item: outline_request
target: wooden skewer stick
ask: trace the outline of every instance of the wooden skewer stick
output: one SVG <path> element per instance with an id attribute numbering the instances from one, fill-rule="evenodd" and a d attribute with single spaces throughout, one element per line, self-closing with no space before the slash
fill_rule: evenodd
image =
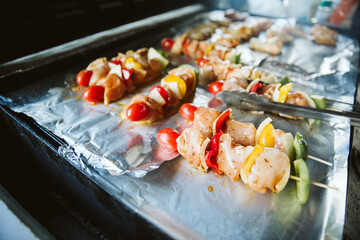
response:
<path id="1" fill-rule="evenodd" d="M 306 156 L 311 159 L 327 165 L 329 166 L 333 166 L 333 164 L 329 162 L 313 156 L 311 155 Z"/>
<path id="2" fill-rule="evenodd" d="M 309 180 L 310 184 L 320 187 L 328 189 L 330 189 L 334 190 L 339 191 L 339 189 L 335 187 L 328 186 L 328 185 L 313 181 L 310 180 L 310 182 Z M 290 176 L 289 178 L 297 181 L 301 181 L 301 178 L 291 175 Z"/>

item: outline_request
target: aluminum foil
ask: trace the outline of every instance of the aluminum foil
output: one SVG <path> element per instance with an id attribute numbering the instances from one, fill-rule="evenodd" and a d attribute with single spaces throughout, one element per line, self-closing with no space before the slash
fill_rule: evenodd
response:
<path id="1" fill-rule="evenodd" d="M 189 166 L 186 160 L 179 157 L 163 165 L 143 178 L 134 178 L 125 175 L 119 176 L 114 175 L 128 172 L 131 176 L 140 177 L 149 171 L 158 168 L 163 159 L 155 157 L 157 146 L 154 135 L 160 128 L 168 126 L 179 129 L 188 127 L 183 119 L 177 114 L 152 126 L 135 127 L 119 118 L 119 103 L 106 107 L 102 105 L 90 105 L 76 97 L 73 92 L 63 88 L 49 89 L 48 95 L 44 100 L 13 109 L 33 117 L 38 123 L 66 140 L 71 148 L 60 147 L 59 152 L 76 166 L 96 179 L 107 180 L 103 186 L 122 201 L 175 238 L 194 239 L 247 238 L 268 239 L 312 237 L 316 238 L 341 237 L 344 219 L 347 178 L 347 160 L 349 153 L 350 128 L 348 121 L 340 124 L 323 123 L 319 128 L 310 130 L 306 121 L 287 120 L 272 115 L 274 126 L 294 134 L 298 131 L 302 133 L 309 145 L 309 154 L 321 158 L 335 164 L 331 167 L 307 159 L 311 179 L 339 188 L 339 191 L 323 189 L 312 185 L 308 204 L 303 206 L 297 205 L 295 184 L 291 179 L 286 188 L 279 194 L 257 194 L 241 181 L 231 182 L 226 176 L 216 177 L 213 173 L 203 174 Z M 216 106 L 221 109 L 226 108 L 203 89 L 198 88 L 193 102 L 195 105 Z M 253 122 L 257 127 L 267 115 L 255 115 L 235 109 L 235 118 L 244 122 Z M 136 140 L 130 146 L 134 135 Z M 86 158 L 79 158 L 81 153 Z"/>
<path id="2" fill-rule="evenodd" d="M 337 123 L 324 122 L 316 128 L 310 128 L 305 120 L 291 120 L 272 115 L 274 126 L 295 135 L 297 131 L 302 133 L 309 145 L 309 154 L 333 163 L 332 167 L 307 159 L 311 180 L 324 183 L 339 189 L 339 191 L 311 186 L 309 202 L 302 206 L 297 204 L 295 182 L 291 180 L 280 194 L 257 194 L 241 181 L 231 182 L 226 176 L 216 177 L 213 173 L 203 174 L 194 169 L 181 157 L 170 156 L 159 149 L 155 139 L 159 128 L 170 127 L 181 130 L 189 126 L 177 113 L 170 115 L 153 125 L 137 127 L 120 118 L 119 114 L 131 96 L 106 106 L 101 104 L 91 105 L 81 99 L 80 92 L 72 90 L 75 72 L 65 78 L 65 87 L 61 84 L 51 88 L 49 83 L 43 82 L 36 84 L 36 89 L 41 89 L 41 93 L 31 97 L 25 96 L 23 89 L 0 98 L 1 103 L 9 106 L 15 111 L 25 113 L 42 126 L 65 140 L 67 144 L 59 148 L 59 152 L 75 166 L 94 180 L 109 193 L 176 239 L 225 239 L 229 238 L 252 239 L 286 239 L 309 238 L 314 239 L 341 238 L 344 224 L 347 181 L 347 162 L 350 146 L 350 125 L 348 121 Z M 358 76 L 354 70 L 358 60 L 352 54 L 342 54 L 343 48 L 327 50 L 326 58 L 313 57 L 324 47 L 309 42 L 307 52 L 287 51 L 282 55 L 271 59 L 271 61 L 282 61 L 297 65 L 303 69 L 308 69 L 307 74 L 296 75 L 299 79 L 297 87 L 315 91 L 328 97 L 353 103 L 356 82 L 352 76 Z M 193 101 L 194 105 L 215 107 L 222 109 L 227 108 L 206 91 L 204 85 L 197 88 Z M 268 115 L 256 115 L 233 108 L 237 120 L 254 123 L 257 127 Z M 249 51 L 251 59 L 264 67 L 268 57 L 261 54 L 253 54 Z M 351 42 L 354 54 L 358 53 L 358 48 L 354 41 L 342 36 L 338 42 L 339 47 Z M 146 93 L 155 83 L 141 89 L 138 93 Z M 64 79 L 54 75 L 54 81 L 63 83 Z M 339 64 L 326 64 L 326 59 Z M 342 86 L 342 90 L 337 92 L 335 86 Z M 325 63 L 327 71 L 320 69 Z M 27 91 L 31 94 L 32 85 Z M 303 75 L 308 84 L 304 84 Z"/>

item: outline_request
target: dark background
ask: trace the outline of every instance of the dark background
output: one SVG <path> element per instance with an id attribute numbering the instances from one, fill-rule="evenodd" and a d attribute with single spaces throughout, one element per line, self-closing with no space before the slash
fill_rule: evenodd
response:
<path id="1" fill-rule="evenodd" d="M 7 61 L 58 45 L 73 40 L 118 26 L 127 23 L 191 4 L 194 4 L 202 1 L 192 1 L 188 0 L 174 1 L 152 0 L 48 0 L 35 0 L 31 1 L 23 0 L 16 0 L 14 1 L 0 1 L 0 64 Z"/>

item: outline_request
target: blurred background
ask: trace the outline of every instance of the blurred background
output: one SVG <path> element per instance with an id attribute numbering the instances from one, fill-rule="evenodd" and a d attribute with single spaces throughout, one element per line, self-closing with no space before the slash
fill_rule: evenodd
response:
<path id="1" fill-rule="evenodd" d="M 358 0 L 335 0 L 331 1 L 311 0 L 266 0 L 221 0 L 217 1 L 205 0 L 198 0 L 194 1 L 186 0 L 171 1 L 149 0 L 37 0 L 30 1 L 19 0 L 0 2 L 0 26 L 1 31 L 0 46 L 0 64 L 5 62 L 67 42 L 89 35 L 157 14 L 192 4 L 199 3 L 203 4 L 210 9 L 222 9 L 233 8 L 243 11 L 248 11 L 252 14 L 273 17 L 290 17 L 304 24 L 318 22 L 338 28 L 343 32 L 350 34 L 355 38 L 359 37 L 360 26 Z"/>

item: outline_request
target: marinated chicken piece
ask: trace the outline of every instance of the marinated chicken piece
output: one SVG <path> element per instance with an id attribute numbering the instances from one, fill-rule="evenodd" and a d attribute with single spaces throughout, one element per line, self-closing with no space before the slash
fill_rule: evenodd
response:
<path id="1" fill-rule="evenodd" d="M 230 91 L 233 90 L 240 91 L 245 91 L 248 84 L 248 81 L 246 79 L 242 79 L 232 78 L 223 82 L 222 90 L 226 90 Z"/>
<path id="2" fill-rule="evenodd" d="M 245 147 L 244 146 L 240 146 L 236 147 L 234 143 L 233 144 L 232 139 L 229 134 L 223 134 L 220 136 L 219 147 L 219 151 L 217 157 L 217 161 L 219 169 L 221 170 L 234 182 L 238 180 L 240 176 L 240 172 L 244 159 L 246 160 L 247 156 L 247 155 L 251 153 L 251 151 L 246 155 Z"/>
<path id="3" fill-rule="evenodd" d="M 258 26 L 252 22 L 246 21 L 244 22 L 236 22 L 230 25 L 227 29 L 223 29 L 225 33 L 238 36 L 241 39 L 246 41 L 250 39 L 250 37 L 255 35 L 256 31 L 260 31 L 260 29 L 254 29 Z"/>
<path id="4" fill-rule="evenodd" d="M 160 77 L 162 73 L 162 68 L 161 64 L 158 60 L 152 59 L 149 62 L 150 69 L 147 71 L 146 80 L 147 81 L 149 81 L 156 78 Z"/>
<path id="5" fill-rule="evenodd" d="M 108 75 L 104 78 L 100 79 L 96 84 L 97 85 L 103 86 L 105 88 L 104 97 L 104 104 L 107 105 L 113 101 L 117 100 L 123 96 L 126 90 L 126 86 L 125 86 L 124 82 L 117 74 L 113 73 Z"/>
<path id="6" fill-rule="evenodd" d="M 278 192 L 282 190 L 276 185 L 284 178 L 287 183 L 290 172 L 290 162 L 288 156 L 283 152 L 277 149 L 273 148 L 264 148 L 264 150 L 256 160 L 249 173 L 248 178 L 246 176 L 245 170 L 243 167 L 241 171 L 241 176 L 245 183 L 248 183 L 251 188 L 257 192 L 261 193 L 265 193 L 269 189 L 273 192 Z M 281 184 L 284 186 L 287 184 Z"/>
<path id="7" fill-rule="evenodd" d="M 285 33 L 289 34 L 293 36 L 303 38 L 307 38 L 307 36 L 305 32 L 303 30 L 301 26 L 297 25 L 293 27 L 294 26 L 292 26 L 287 25 L 283 27 L 281 31 Z"/>
<path id="8" fill-rule="evenodd" d="M 227 71 L 227 70 L 231 65 L 232 64 L 228 61 L 225 61 L 217 60 L 215 61 L 210 61 L 203 64 L 199 69 L 199 74 L 201 78 L 211 81 L 217 80 L 221 80 L 225 79 L 225 74 Z"/>
<path id="9" fill-rule="evenodd" d="M 290 104 L 301 106 L 309 107 L 307 106 L 309 106 L 307 101 L 303 94 L 300 93 L 296 91 L 294 92 L 289 92 L 286 100 L 285 103 Z"/>
<path id="10" fill-rule="evenodd" d="M 174 43 L 171 49 L 171 54 L 177 55 L 181 54 L 183 46 L 183 44 L 187 36 L 187 33 L 185 33 L 181 34 L 182 35 L 176 37 L 174 41 Z"/>
<path id="11" fill-rule="evenodd" d="M 161 105 L 153 99 L 147 96 L 146 96 L 139 94 L 133 97 L 129 102 L 125 108 L 121 113 L 121 116 L 123 119 L 127 119 L 126 113 L 126 109 L 131 105 L 135 103 L 143 103 L 147 104 L 150 108 L 150 110 L 148 116 L 144 119 L 140 121 L 133 123 L 140 125 L 149 124 L 157 120 L 163 116 L 164 111 Z"/>
<path id="12" fill-rule="evenodd" d="M 225 12 L 224 16 L 227 18 L 231 19 L 233 21 L 244 21 L 249 15 L 249 13 L 245 12 L 239 12 L 234 9 L 227 9 Z"/>
<path id="13" fill-rule="evenodd" d="M 216 77 L 216 79 L 221 80 L 225 79 L 227 71 L 231 66 L 231 63 L 228 61 L 215 61 L 217 62 L 213 62 L 213 71 Z"/>
<path id="14" fill-rule="evenodd" d="M 230 52 L 230 49 L 217 45 L 216 44 L 216 48 L 208 52 L 208 57 L 210 61 L 219 60 L 225 60 L 226 56 L 226 54 Z"/>
<path id="15" fill-rule="evenodd" d="M 218 26 L 217 24 L 209 22 L 210 23 L 206 23 L 198 24 L 193 28 L 189 30 L 188 31 L 188 37 L 191 39 L 200 41 L 209 38 L 214 32 Z"/>
<path id="16" fill-rule="evenodd" d="M 279 129 L 274 129 L 275 141 L 275 148 L 286 153 L 286 151 L 283 141 L 281 137 L 285 134 L 287 133 Z"/>
<path id="17" fill-rule="evenodd" d="M 240 37 L 239 37 L 235 35 L 225 34 L 224 36 L 216 40 L 215 43 L 216 44 L 229 48 L 233 48 L 239 45 L 240 45 L 241 41 Z"/>
<path id="18" fill-rule="evenodd" d="M 280 54 L 282 49 L 283 43 L 278 37 L 276 37 L 269 39 L 261 40 L 258 38 L 251 38 L 250 43 L 250 49 L 267 53 L 274 55 L 276 55 Z"/>
<path id="19" fill-rule="evenodd" d="M 239 144 L 245 146 L 254 146 L 255 144 L 256 129 L 253 123 L 244 123 L 231 119 L 229 119 L 225 121 L 225 126 L 224 133 L 226 133 L 230 135 L 232 140 L 235 144 Z"/>
<path id="20" fill-rule="evenodd" d="M 205 79 L 211 81 L 215 81 L 217 78 L 216 74 L 214 72 L 213 64 L 210 62 L 206 62 L 208 63 L 204 63 L 203 66 L 199 67 L 199 74 L 200 78 Z"/>
<path id="21" fill-rule="evenodd" d="M 198 48 L 196 52 L 196 57 L 195 55 L 196 59 L 197 59 L 201 57 L 205 56 L 209 46 L 209 45 L 210 44 L 205 41 L 200 41 L 198 45 Z"/>
<path id="22" fill-rule="evenodd" d="M 204 159 L 205 153 L 203 150 L 202 144 L 203 144 L 206 138 L 205 137 L 198 129 L 194 128 L 186 128 L 182 133 L 176 140 L 177 144 L 177 149 L 180 154 L 185 158 L 187 159 L 188 163 L 192 166 L 201 170 L 205 169 L 203 165 L 206 163 L 202 163 L 202 159 Z"/>
<path id="23" fill-rule="evenodd" d="M 318 44 L 333 46 L 335 46 L 337 40 L 338 34 L 337 32 L 328 28 L 324 26 L 318 25 L 314 25 L 310 33 L 312 36 L 312 40 L 316 42 Z"/>
<path id="24" fill-rule="evenodd" d="M 188 44 L 186 48 L 186 52 L 188 56 L 194 59 L 196 59 L 196 53 L 198 49 L 199 42 L 196 40 L 191 40 L 189 44 Z"/>
<path id="25" fill-rule="evenodd" d="M 220 112 L 215 109 L 200 106 L 195 113 L 194 120 L 194 128 L 198 129 L 206 138 L 211 138 L 213 133 L 213 129 L 212 128 L 214 120 L 220 115 Z"/>
<path id="26" fill-rule="evenodd" d="M 229 79 L 234 78 L 238 78 L 247 79 L 251 77 L 253 69 L 251 68 L 253 67 L 249 67 L 245 66 L 247 67 L 235 68 L 232 69 L 232 70 L 228 72 L 226 76 L 226 80 Z"/>
<path id="27" fill-rule="evenodd" d="M 106 59 L 107 58 L 99 58 L 94 61 L 90 63 L 86 69 L 89 70 L 91 70 L 93 72 L 89 82 L 89 86 L 95 85 L 100 79 L 106 77 L 106 76 L 109 72 L 111 69 Z"/>
<path id="28" fill-rule="evenodd" d="M 263 86 L 260 90 L 259 94 L 262 95 L 264 95 L 267 99 L 272 101 L 274 92 L 277 87 L 277 85 L 275 84 L 271 84 L 269 85 L 263 85 Z"/>
<path id="29" fill-rule="evenodd" d="M 272 30 L 273 29 L 268 29 L 266 32 L 266 36 L 269 40 L 270 39 L 274 37 L 278 37 L 283 43 L 288 43 L 294 41 L 294 37 L 290 35 L 285 32 Z"/>

